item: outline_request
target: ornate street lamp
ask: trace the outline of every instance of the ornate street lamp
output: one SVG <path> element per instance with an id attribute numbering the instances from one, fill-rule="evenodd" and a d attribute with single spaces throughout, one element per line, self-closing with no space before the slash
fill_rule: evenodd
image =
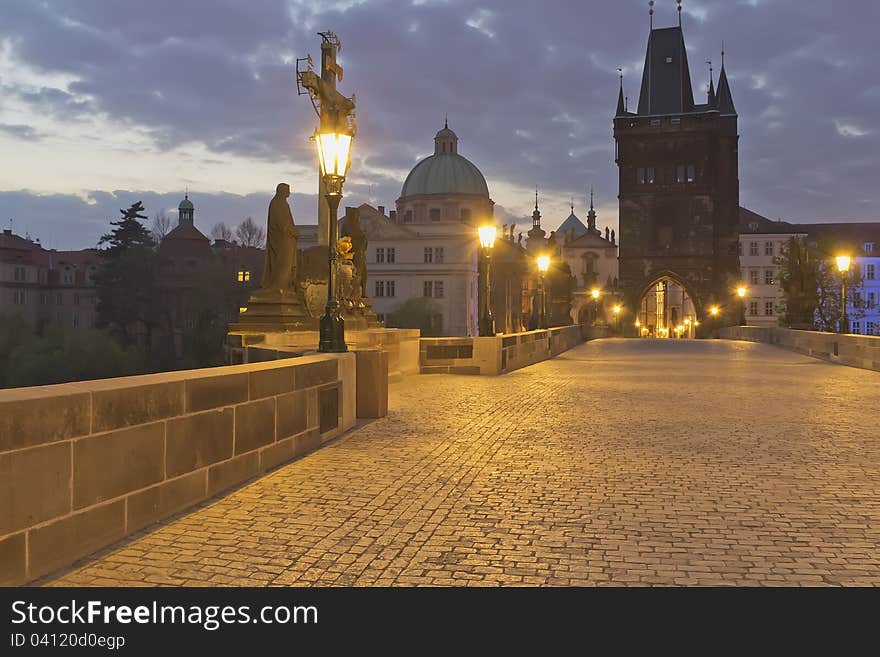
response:
<path id="1" fill-rule="evenodd" d="M 546 301 L 545 274 L 549 270 L 550 260 L 549 256 L 539 256 L 537 259 L 537 266 L 540 277 L 540 303 L 539 324 L 538 328 L 543 329 L 548 328 Z"/>
<path id="2" fill-rule="evenodd" d="M 595 287 L 591 289 L 591 295 L 593 302 L 593 309 L 592 313 L 593 317 L 593 324 L 595 324 L 598 318 L 599 312 L 599 300 L 601 293 L 599 288 Z"/>
<path id="3" fill-rule="evenodd" d="M 325 197 L 329 206 L 328 236 L 328 285 L 327 302 L 324 316 L 320 319 L 318 351 L 335 353 L 347 351 L 344 332 L 344 320 L 340 312 L 336 291 L 338 227 L 337 222 L 338 209 L 342 194 L 342 188 L 350 163 L 350 150 L 353 136 L 347 131 L 319 131 L 314 136 L 317 146 L 321 172 L 326 192 Z"/>
<path id="4" fill-rule="evenodd" d="M 847 255 L 841 255 L 836 257 L 837 268 L 841 275 L 841 316 L 839 324 L 839 333 L 849 333 L 849 328 L 847 310 L 846 277 L 851 265 L 851 257 Z"/>
<path id="5" fill-rule="evenodd" d="M 478 327 L 479 337 L 495 336 L 495 326 L 491 306 L 491 292 L 490 269 L 491 254 L 498 231 L 494 225 L 485 225 L 478 228 L 479 241 L 482 248 L 480 265 L 478 269 L 480 279 L 479 284 L 480 317 Z"/>
<path id="6" fill-rule="evenodd" d="M 745 303 L 745 298 L 747 294 L 748 290 L 744 285 L 741 285 L 736 288 L 736 293 L 740 301 L 740 320 L 739 324 L 742 326 L 746 326 Z"/>
<path id="7" fill-rule="evenodd" d="M 621 304 L 615 304 L 613 307 L 613 312 L 615 316 L 616 324 L 616 330 L 619 334 L 620 330 L 620 316 L 622 308 Z"/>

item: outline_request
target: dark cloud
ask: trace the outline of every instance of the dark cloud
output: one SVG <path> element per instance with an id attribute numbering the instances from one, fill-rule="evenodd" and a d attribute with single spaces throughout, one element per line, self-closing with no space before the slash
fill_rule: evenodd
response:
<path id="1" fill-rule="evenodd" d="M 313 157 L 307 137 L 315 125 L 308 99 L 296 95 L 291 58 L 309 53 L 318 58 L 317 30 L 332 28 L 343 38 L 344 93 L 357 92 L 359 133 L 350 189 L 357 199 L 392 205 L 409 167 L 432 150 L 432 138 L 446 114 L 461 140 L 460 151 L 480 167 L 494 190 L 503 183 L 529 189 L 538 186 L 561 207 L 571 195 L 582 218 L 588 188 L 593 184 L 603 198 L 612 199 L 618 189 L 610 128 L 617 92 L 617 66 L 623 66 L 630 105 L 635 105 L 648 27 L 645 3 L 550 0 L 544 2 L 371 0 L 361 3 L 207 0 L 109 3 L 96 0 L 4 1 L 0 38 L 8 37 L 16 55 L 37 70 L 77 76 L 67 94 L 47 90 L 32 97 L 18 93 L 38 111 L 73 117 L 82 112 L 100 112 L 145 128 L 163 149 L 189 140 L 203 141 L 212 151 L 282 162 L 304 162 Z M 880 193 L 874 180 L 880 159 L 880 129 L 875 127 L 880 91 L 875 79 L 873 46 L 880 10 L 874 2 L 806 3 L 791 0 L 687 0 L 684 22 L 696 98 L 704 95 L 709 58 L 719 70 L 722 40 L 727 50 L 727 68 L 740 118 L 740 170 L 742 203 L 769 216 L 799 221 L 877 218 Z M 507 211 L 524 222 L 531 210 L 530 193 L 520 200 L 504 198 Z M 658 2 L 655 26 L 675 23 L 675 2 Z M 551 229 L 564 217 L 546 217 Z"/>
<path id="2" fill-rule="evenodd" d="M 37 140 L 42 138 L 42 134 L 31 126 L 20 124 L 6 124 L 0 123 L 0 131 L 4 132 L 18 138 L 26 140 Z"/>

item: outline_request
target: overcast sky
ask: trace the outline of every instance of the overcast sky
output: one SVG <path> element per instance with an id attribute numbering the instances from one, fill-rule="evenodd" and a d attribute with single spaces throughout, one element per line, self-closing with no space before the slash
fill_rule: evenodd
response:
<path id="1" fill-rule="evenodd" d="M 315 156 L 308 138 L 317 123 L 308 98 L 295 94 L 294 59 L 310 53 L 319 62 L 319 30 L 333 30 L 342 38 L 343 94 L 356 93 L 359 129 L 344 205 L 366 202 L 393 207 L 409 168 L 433 150 L 433 138 L 447 112 L 461 149 L 485 174 L 500 222 L 527 219 L 537 185 L 547 229 L 555 228 L 567 215 L 570 197 L 582 219 L 590 185 L 595 186 L 600 226 L 617 224 L 616 169 L 613 160 L 612 120 L 618 87 L 617 66 L 623 67 L 630 105 L 635 107 L 648 29 L 647 1 L 546 0 L 533 2 L 504 0 L 149 0 L 2 0 L 0 7 L 0 222 L 56 248 L 92 247 L 120 208 L 142 199 L 150 216 L 163 208 L 173 215 L 186 187 L 196 207 L 196 223 L 206 234 L 218 220 L 233 224 L 250 215 L 262 221 L 277 181 L 289 181 L 293 188 L 292 206 L 297 223 L 315 223 Z M 704 99 L 710 58 L 718 74 L 722 39 L 734 98 L 739 115 L 741 204 L 767 216 L 794 221 L 880 220 L 880 141 L 877 124 L 880 94 L 875 41 L 880 11 L 873 1 L 684 0 L 684 28 L 696 99 Z M 658 0 L 655 27 L 676 24 L 675 0 Z"/>

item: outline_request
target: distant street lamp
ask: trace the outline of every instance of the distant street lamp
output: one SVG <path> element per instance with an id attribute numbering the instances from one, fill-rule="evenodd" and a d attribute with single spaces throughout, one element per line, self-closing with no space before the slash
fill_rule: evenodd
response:
<path id="1" fill-rule="evenodd" d="M 337 221 L 338 209 L 342 194 L 342 188 L 350 163 L 350 150 L 353 136 L 345 131 L 317 131 L 314 136 L 317 146 L 321 172 L 326 192 L 325 197 L 329 206 L 328 236 L 328 262 L 329 266 L 327 300 L 324 317 L 320 318 L 318 351 L 335 353 L 347 351 L 344 332 L 344 320 L 340 313 L 336 290 L 338 226 Z"/>
<path id="2" fill-rule="evenodd" d="M 739 324 L 742 326 L 746 325 L 745 312 L 745 298 L 748 291 L 746 287 L 741 285 L 736 288 L 736 293 L 740 300 L 740 320 Z"/>
<path id="3" fill-rule="evenodd" d="M 549 256 L 539 256 L 537 259 L 537 266 L 540 278 L 540 299 L 539 322 L 538 328 L 543 329 L 548 328 L 548 323 L 546 303 L 546 298 L 545 275 L 549 268 L 550 260 Z"/>
<path id="4" fill-rule="evenodd" d="M 713 318 L 718 316 L 720 311 L 719 307 L 717 306 L 712 306 L 709 310 L 710 314 Z"/>
<path id="5" fill-rule="evenodd" d="M 593 313 L 592 311 L 593 319 L 593 324 L 595 324 L 599 314 L 599 300 L 601 293 L 599 289 L 595 287 L 591 289 L 591 296 L 593 300 Z"/>
<path id="6" fill-rule="evenodd" d="M 841 255 L 836 257 L 837 268 L 841 275 L 841 316 L 839 326 L 839 333 L 849 333 L 849 328 L 847 312 L 846 277 L 851 265 L 851 260 L 850 256 L 845 255 Z"/>
<path id="7" fill-rule="evenodd" d="M 620 330 L 620 315 L 622 308 L 618 303 L 613 306 L 613 312 L 615 316 L 616 320 L 616 330 L 619 334 Z"/>
<path id="8" fill-rule="evenodd" d="M 479 337 L 495 336 L 495 326 L 491 306 L 491 293 L 490 270 L 491 253 L 496 239 L 497 230 L 494 225 L 485 225 L 478 228 L 479 241 L 482 248 L 481 258 L 478 273 L 480 278 L 479 287 L 480 315 L 478 330 Z"/>

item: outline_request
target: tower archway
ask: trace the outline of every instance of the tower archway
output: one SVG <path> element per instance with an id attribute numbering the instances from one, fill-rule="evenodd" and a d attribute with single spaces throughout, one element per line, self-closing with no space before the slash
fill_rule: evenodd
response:
<path id="1" fill-rule="evenodd" d="M 665 271 L 654 276 L 639 292 L 637 305 L 634 312 L 636 333 L 641 337 L 682 339 L 693 338 L 697 336 L 702 314 L 702 304 L 684 279 L 671 271 Z"/>

